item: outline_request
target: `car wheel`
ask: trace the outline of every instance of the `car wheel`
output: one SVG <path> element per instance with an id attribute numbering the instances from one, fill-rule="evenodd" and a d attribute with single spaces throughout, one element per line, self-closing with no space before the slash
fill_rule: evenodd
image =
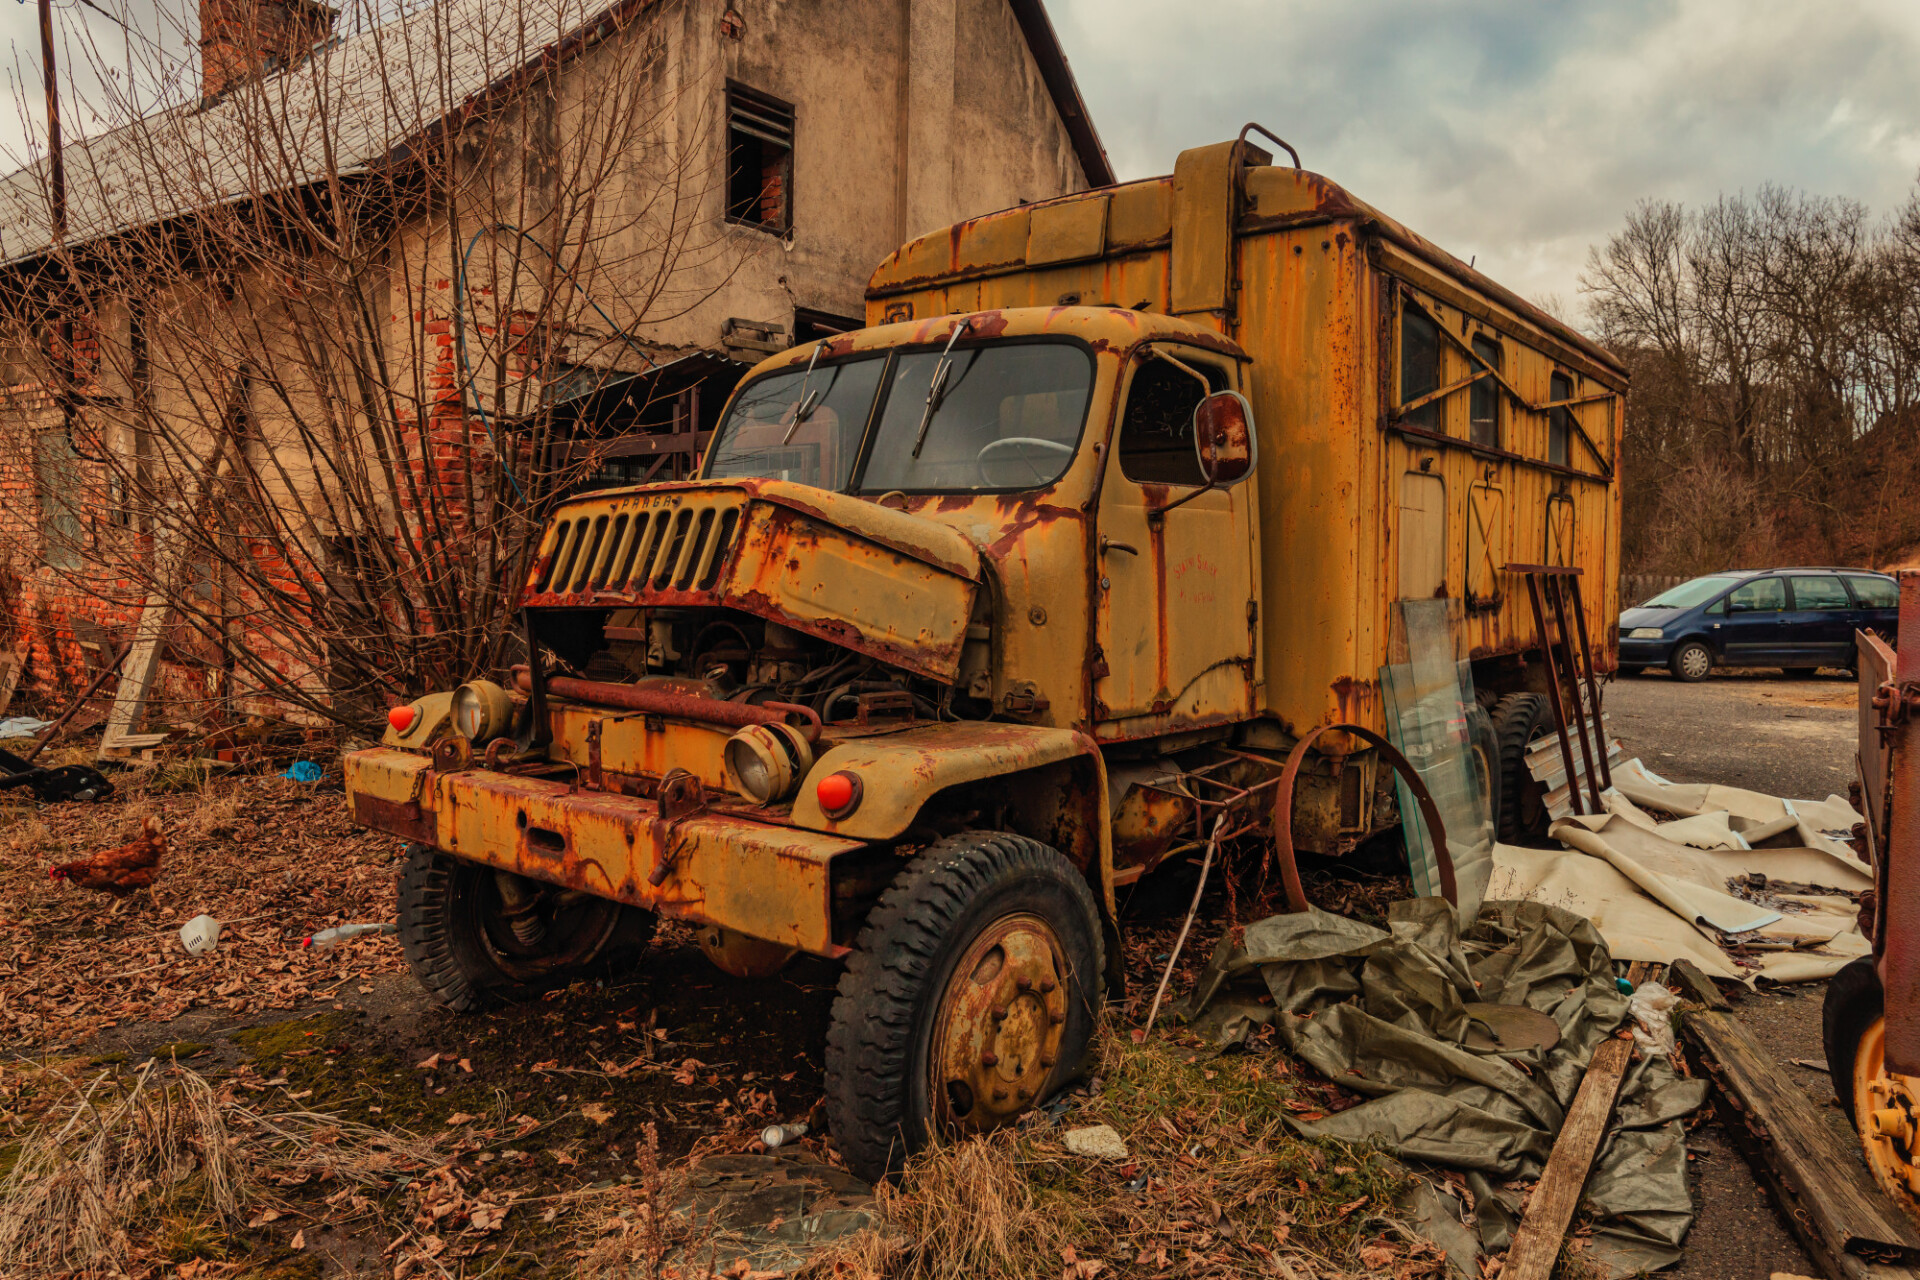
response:
<path id="1" fill-rule="evenodd" d="M 1669 663 L 1671 673 L 1678 679 L 1685 682 L 1697 682 L 1706 679 L 1713 667 L 1713 655 L 1708 645 L 1696 640 L 1681 644 L 1672 654 Z"/>
<path id="2" fill-rule="evenodd" d="M 855 1174 L 877 1182 L 937 1135 L 982 1132 L 1009 1122 L 1079 1075 L 1103 997 L 1104 947 L 1098 907 L 1085 877 L 1061 853 L 1036 841 L 1005 833 L 967 832 L 936 842 L 913 859 L 873 909 L 855 945 L 834 1004 L 826 1051 L 826 1111 L 837 1148 Z"/>
<path id="3" fill-rule="evenodd" d="M 1545 788 L 1530 775 L 1525 757 L 1537 742 L 1555 733 L 1557 724 L 1549 699 L 1543 694 L 1519 693 L 1504 697 L 1493 709 L 1492 722 L 1496 740 L 1499 778 L 1496 826 L 1499 840 L 1510 845 L 1545 839 L 1552 818 L 1544 804 Z"/>
<path id="4" fill-rule="evenodd" d="M 413 845 L 400 882 L 397 907 L 398 939 L 415 978 L 442 1003 L 462 1013 L 525 1000 L 572 980 L 596 960 L 636 959 L 652 936 L 655 914 L 592 895 L 570 892 Z M 502 874 L 518 900 L 510 906 L 502 885 Z"/>

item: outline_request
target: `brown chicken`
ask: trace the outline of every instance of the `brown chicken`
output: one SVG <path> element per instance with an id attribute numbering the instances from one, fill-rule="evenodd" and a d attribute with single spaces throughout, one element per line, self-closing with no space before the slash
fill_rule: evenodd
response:
<path id="1" fill-rule="evenodd" d="M 99 851 L 87 859 L 54 866 L 48 871 L 51 879 L 68 881 L 82 888 L 122 898 L 153 884 L 159 865 L 168 848 L 158 817 L 148 817 L 140 837 L 121 847 Z"/>

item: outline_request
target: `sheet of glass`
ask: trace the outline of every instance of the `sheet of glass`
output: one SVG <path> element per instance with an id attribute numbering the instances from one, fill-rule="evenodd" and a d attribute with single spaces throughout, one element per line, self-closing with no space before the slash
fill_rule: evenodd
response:
<path id="1" fill-rule="evenodd" d="M 1381 667 L 1381 682 L 1389 739 L 1407 758 L 1431 794 L 1445 827 L 1462 920 L 1474 918 L 1491 874 L 1494 828 L 1488 771 L 1496 763 L 1475 750 L 1466 710 L 1474 704 L 1470 665 L 1457 659 L 1447 600 L 1436 598 L 1399 601 L 1406 661 Z M 1395 778 L 1414 891 L 1423 897 L 1441 894 L 1435 850 L 1412 793 L 1403 779 Z"/>

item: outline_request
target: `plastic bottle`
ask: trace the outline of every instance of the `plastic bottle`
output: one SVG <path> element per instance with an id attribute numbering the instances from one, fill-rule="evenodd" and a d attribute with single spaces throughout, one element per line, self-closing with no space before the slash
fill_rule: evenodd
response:
<path id="1" fill-rule="evenodd" d="M 762 1133 L 762 1142 L 769 1148 L 777 1148 L 804 1136 L 810 1128 L 806 1122 L 797 1122 L 792 1124 L 768 1126 Z"/>
<path id="2" fill-rule="evenodd" d="M 343 941 L 371 934 L 397 934 L 397 922 L 367 922 L 347 924 L 328 928 L 306 938 L 301 944 L 302 948 L 328 949 Z"/>

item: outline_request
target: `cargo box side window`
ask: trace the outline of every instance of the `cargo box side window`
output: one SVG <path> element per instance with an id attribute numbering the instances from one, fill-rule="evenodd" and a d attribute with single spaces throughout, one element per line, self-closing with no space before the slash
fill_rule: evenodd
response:
<path id="1" fill-rule="evenodd" d="M 1562 405 L 1549 410 L 1549 428 L 1547 461 L 1551 464 L 1563 466 L 1569 465 L 1569 445 L 1573 412 L 1571 407 Z M 1572 380 L 1567 374 L 1556 371 L 1550 377 L 1549 401 L 1557 402 L 1571 399 L 1574 393 Z"/>
<path id="2" fill-rule="evenodd" d="M 1438 389 L 1441 384 L 1441 338 L 1435 322 L 1422 313 L 1409 307 L 1402 309 L 1400 361 L 1400 404 L 1405 405 Z M 1430 431 L 1442 431 L 1441 401 L 1435 400 L 1399 415 L 1405 424 Z"/>
<path id="3" fill-rule="evenodd" d="M 1192 417 L 1205 392 L 1198 380 L 1167 360 L 1150 359 L 1136 370 L 1129 391 L 1117 443 L 1121 474 L 1137 483 L 1195 486 L 1204 483 L 1192 433 Z M 1227 389 L 1227 380 L 1220 368 L 1198 361 L 1183 350 L 1178 357 L 1182 363 L 1204 374 L 1213 390 Z"/>
<path id="4" fill-rule="evenodd" d="M 1470 439 L 1473 444 L 1493 448 L 1501 446 L 1499 419 L 1501 388 L 1493 376 L 1483 376 L 1472 384 L 1470 395 Z M 1497 372 L 1502 369 L 1502 348 L 1499 342 L 1485 334 L 1475 334 L 1471 343 L 1473 354 L 1488 369 Z M 1479 365 L 1474 372 L 1484 372 Z"/>

